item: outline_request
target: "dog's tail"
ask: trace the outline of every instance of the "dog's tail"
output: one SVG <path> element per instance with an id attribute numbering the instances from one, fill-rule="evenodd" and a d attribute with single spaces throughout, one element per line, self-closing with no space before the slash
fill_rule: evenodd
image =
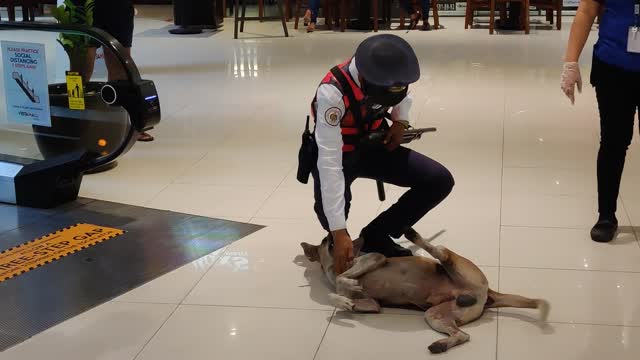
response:
<path id="1" fill-rule="evenodd" d="M 550 305 L 547 300 L 539 299 L 532 299 L 524 297 L 518 295 L 504 294 L 489 289 L 487 301 L 484 308 L 494 308 L 509 307 L 520 308 L 539 309 L 540 313 L 540 321 L 546 322 L 550 311 Z"/>

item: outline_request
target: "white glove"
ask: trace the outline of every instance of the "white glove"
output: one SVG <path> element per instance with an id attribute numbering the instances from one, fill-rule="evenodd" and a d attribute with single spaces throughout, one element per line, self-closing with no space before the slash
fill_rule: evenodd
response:
<path id="1" fill-rule="evenodd" d="M 565 94 L 571 101 L 573 105 L 575 102 L 575 86 L 577 83 L 578 92 L 581 93 L 582 89 L 582 81 L 579 64 L 576 62 L 566 62 L 563 67 L 563 71 L 561 77 L 561 88 Z"/>

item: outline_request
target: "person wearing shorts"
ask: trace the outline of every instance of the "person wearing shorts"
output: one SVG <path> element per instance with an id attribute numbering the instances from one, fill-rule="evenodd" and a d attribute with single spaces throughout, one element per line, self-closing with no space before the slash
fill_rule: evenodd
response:
<path id="1" fill-rule="evenodd" d="M 107 32 L 119 41 L 124 46 L 124 55 L 130 58 L 133 39 L 135 10 L 132 0 L 95 0 L 94 17 L 94 22 L 93 26 Z M 110 50 L 104 52 L 106 66 L 108 73 L 108 81 L 112 81 L 126 79 L 127 77 L 123 67 L 115 56 Z M 138 141 L 150 142 L 154 140 L 153 136 L 143 131 L 139 136 Z M 92 59 L 91 64 L 95 58 L 97 48 L 89 48 L 88 55 L 89 59 Z M 91 70 L 87 73 L 91 74 L 93 70 L 91 65 Z"/>

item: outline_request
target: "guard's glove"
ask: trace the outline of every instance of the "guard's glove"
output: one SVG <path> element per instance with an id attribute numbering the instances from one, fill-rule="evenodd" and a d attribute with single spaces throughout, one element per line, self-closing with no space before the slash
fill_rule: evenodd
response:
<path id="1" fill-rule="evenodd" d="M 577 84 L 578 92 L 581 93 L 582 89 L 582 81 L 579 64 L 576 62 L 566 62 L 563 67 L 563 71 L 561 77 L 561 88 L 565 94 L 570 100 L 573 105 L 575 102 L 575 87 Z"/>

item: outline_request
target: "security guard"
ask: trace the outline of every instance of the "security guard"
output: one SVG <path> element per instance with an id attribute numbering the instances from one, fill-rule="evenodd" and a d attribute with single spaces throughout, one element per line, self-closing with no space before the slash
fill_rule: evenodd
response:
<path id="1" fill-rule="evenodd" d="M 317 163 L 310 169 L 314 182 L 315 204 L 314 209 L 324 229 L 330 232 L 333 243 L 337 274 L 341 273 L 348 268 L 353 258 L 353 246 L 346 222 L 352 197 L 350 187 L 356 178 L 374 179 L 409 189 L 394 205 L 378 216 L 362 230 L 360 236 L 364 238 L 363 252 L 378 252 L 388 257 L 411 256 L 411 251 L 396 244 L 393 239 L 401 236 L 427 213 L 447 197 L 454 185 L 453 177 L 443 165 L 417 152 L 400 145 L 403 133 L 408 126 L 409 112 L 412 102 L 408 92 L 409 85 L 416 82 L 421 75 L 417 57 L 410 45 L 403 39 L 394 35 L 384 34 L 370 37 L 359 45 L 354 57 L 342 64 L 335 67 L 325 76 L 317 90 L 311 109 L 315 120 L 315 143 L 317 147 Z M 369 132 L 387 130 L 384 146 L 364 148 L 362 140 Z"/>

